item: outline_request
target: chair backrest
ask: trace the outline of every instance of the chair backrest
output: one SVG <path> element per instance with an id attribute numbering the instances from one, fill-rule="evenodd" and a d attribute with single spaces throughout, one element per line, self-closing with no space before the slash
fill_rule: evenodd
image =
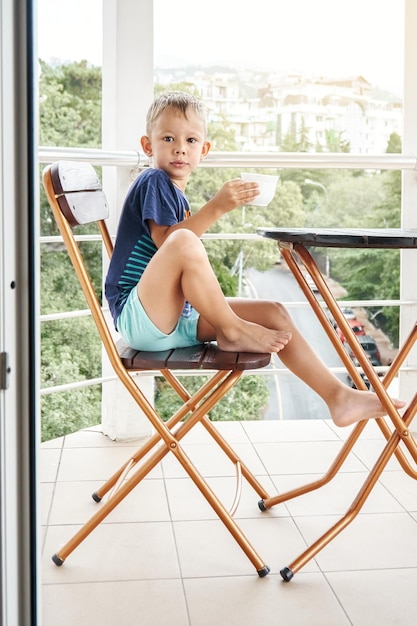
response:
<path id="1" fill-rule="evenodd" d="M 111 256 L 114 247 L 105 221 L 109 214 L 109 206 L 96 172 L 90 163 L 84 163 L 65 161 L 58 161 L 46 167 L 43 172 L 43 183 L 46 195 L 58 227 L 61 234 L 87 301 L 102 341 L 112 364 L 116 369 L 120 367 L 120 356 L 103 312 L 102 307 L 95 290 L 73 231 L 73 227 L 96 222 L 108 254 Z"/>

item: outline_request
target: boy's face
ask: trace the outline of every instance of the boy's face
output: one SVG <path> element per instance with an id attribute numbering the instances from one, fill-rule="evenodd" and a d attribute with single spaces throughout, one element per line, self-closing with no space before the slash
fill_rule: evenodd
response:
<path id="1" fill-rule="evenodd" d="M 205 130 L 204 123 L 200 116 L 191 109 L 187 110 L 187 118 L 178 110 L 168 107 L 158 118 L 154 124 L 150 137 L 142 137 L 141 142 L 144 152 L 149 156 L 153 156 L 153 164 L 155 168 L 164 170 L 170 178 L 180 189 L 184 190 L 191 172 L 197 167 L 200 162 L 207 154 L 210 148 L 210 143 L 205 140 Z"/>

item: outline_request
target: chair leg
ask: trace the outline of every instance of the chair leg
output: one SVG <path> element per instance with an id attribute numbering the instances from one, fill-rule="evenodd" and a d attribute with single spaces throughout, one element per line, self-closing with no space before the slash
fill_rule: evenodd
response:
<path id="1" fill-rule="evenodd" d="M 370 366 L 369 377 L 381 401 L 387 409 L 387 413 L 394 427 L 393 432 L 383 418 L 375 420 L 387 441 L 380 456 L 346 514 L 291 564 L 280 571 L 284 581 L 290 581 L 296 572 L 300 569 L 348 525 L 358 514 L 390 458 L 395 455 L 405 472 L 413 478 L 417 479 L 417 470 L 412 467 L 399 445 L 403 441 L 413 459 L 417 464 L 417 444 L 407 428 L 417 410 L 417 393 L 401 418 L 387 395 L 386 391 L 417 339 L 417 325 L 416 323 L 399 351 L 382 382 Z M 340 342 L 336 337 L 319 302 L 306 282 L 298 264 L 293 256 L 297 256 L 315 282 L 324 301 L 334 317 L 344 330 L 342 315 L 327 285 L 316 266 L 309 252 L 301 245 L 296 245 L 293 253 L 284 247 L 281 251 L 287 263 L 322 325 L 322 326 L 354 380 L 358 377 L 358 382 L 361 387 L 362 382 Z M 265 510 L 270 507 L 318 488 L 325 484 L 335 476 L 361 434 L 366 422 L 359 422 L 354 428 L 328 472 L 319 480 L 259 503 L 261 510 Z M 347 336 L 353 331 L 346 329 Z"/>
<path id="2" fill-rule="evenodd" d="M 395 430 L 389 439 L 375 464 L 346 514 L 332 527 L 318 539 L 306 550 L 288 566 L 283 568 L 280 572 L 283 579 L 288 582 L 293 578 L 294 574 L 298 571 L 341 532 L 345 528 L 350 524 L 357 515 L 371 492 L 375 484 L 401 441 L 399 434 Z M 417 393 L 416 395 L 408 408 L 404 417 L 404 421 L 408 424 L 410 423 L 417 411 Z"/>
<path id="3" fill-rule="evenodd" d="M 201 423 L 234 465 L 239 464 L 241 472 L 243 476 L 255 491 L 260 498 L 268 498 L 269 496 L 263 487 L 257 480 L 252 473 L 242 461 L 225 439 L 224 439 L 215 426 L 206 415 L 201 419 Z M 183 401 L 190 405 L 191 400 L 191 396 L 169 369 L 164 374 L 165 377 Z"/>
<path id="4" fill-rule="evenodd" d="M 205 385 L 189 399 L 189 404 L 182 407 L 170 419 L 164 426 L 169 434 L 169 443 L 165 442 L 128 478 L 101 504 L 99 509 L 90 519 L 52 558 L 53 562 L 57 565 L 61 565 L 69 555 L 160 461 L 170 452 L 174 454 L 194 483 L 208 502 L 255 567 L 259 576 L 263 577 L 269 573 L 269 568 L 254 549 L 231 516 L 184 452 L 179 442 L 194 425 L 205 418 L 206 413 L 224 396 L 240 377 L 243 372 L 223 372 L 223 380 L 219 384 L 219 378 L 217 374 Z M 162 437 L 158 433 L 151 438 L 152 446 L 148 441 L 132 459 L 144 460 L 144 448 L 148 453 L 156 444 L 161 442 Z M 119 479 L 128 466 L 129 461 L 106 483 L 104 491 L 108 491 Z M 169 428 L 178 423 L 186 413 L 190 411 L 191 406 L 191 416 L 178 427 L 174 438 Z M 207 388 L 212 388 L 208 396 Z M 99 495 L 104 495 L 102 490 Z"/>
<path id="5" fill-rule="evenodd" d="M 131 464 L 132 459 L 135 465 L 153 449 L 155 445 L 161 441 L 161 436 L 159 430 L 145 443 L 142 446 L 137 452 L 98 489 L 93 493 L 92 498 L 99 503 L 109 490 L 113 488 L 124 472 L 127 464 Z M 214 385 L 218 384 L 227 376 L 228 372 L 220 371 L 213 376 L 213 378 L 200 388 L 193 396 L 195 406 L 207 394 Z M 172 429 L 190 412 L 190 406 L 184 404 L 165 424 L 164 428 L 171 433 Z M 181 385 L 174 375 L 168 376 L 169 370 L 164 370 L 160 372 L 170 382 L 175 381 L 176 385 L 172 387 L 177 391 L 177 387 L 181 387 Z M 154 419 L 161 421 L 154 409 L 151 409 L 154 415 Z M 184 392 L 189 396 L 184 388 Z"/>

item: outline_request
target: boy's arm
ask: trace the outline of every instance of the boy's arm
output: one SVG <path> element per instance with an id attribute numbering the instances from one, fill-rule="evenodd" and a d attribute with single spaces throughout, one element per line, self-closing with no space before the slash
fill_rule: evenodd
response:
<path id="1" fill-rule="evenodd" d="M 259 193 L 258 184 L 251 182 L 245 182 L 240 179 L 235 179 L 226 182 L 216 195 L 210 200 L 195 214 L 185 220 L 171 226 L 158 225 L 152 220 L 148 221 L 151 236 L 156 246 L 159 248 L 171 232 L 180 228 L 186 228 L 192 231 L 199 237 L 214 223 L 223 215 L 244 204 L 250 204 Z"/>

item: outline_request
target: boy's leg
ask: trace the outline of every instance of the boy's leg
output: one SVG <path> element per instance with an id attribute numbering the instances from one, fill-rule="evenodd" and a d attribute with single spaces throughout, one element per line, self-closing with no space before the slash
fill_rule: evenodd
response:
<path id="1" fill-rule="evenodd" d="M 229 304 L 236 314 L 243 318 L 270 328 L 282 329 L 291 333 L 291 340 L 279 354 L 281 360 L 287 368 L 310 387 L 326 402 L 335 423 L 340 426 L 345 426 L 363 419 L 381 417 L 387 413 L 375 393 L 356 390 L 347 386 L 328 369 L 294 324 L 288 312 L 282 305 L 269 301 L 242 299 L 229 299 Z M 203 339 L 212 331 L 205 320 L 201 319 L 199 323 L 198 336 Z M 397 407 L 401 408 L 405 403 L 395 401 Z"/>
<path id="2" fill-rule="evenodd" d="M 175 327 L 184 305 L 187 299 L 214 330 L 214 336 L 217 340 L 220 348 L 231 351 L 278 352 L 289 342 L 290 335 L 282 329 L 265 327 L 258 323 L 249 321 L 236 315 L 225 298 L 208 260 L 206 252 L 199 238 L 187 229 L 178 229 L 169 236 L 151 260 L 137 286 L 139 298 L 147 314 L 154 324 L 165 334 L 169 334 Z"/>

